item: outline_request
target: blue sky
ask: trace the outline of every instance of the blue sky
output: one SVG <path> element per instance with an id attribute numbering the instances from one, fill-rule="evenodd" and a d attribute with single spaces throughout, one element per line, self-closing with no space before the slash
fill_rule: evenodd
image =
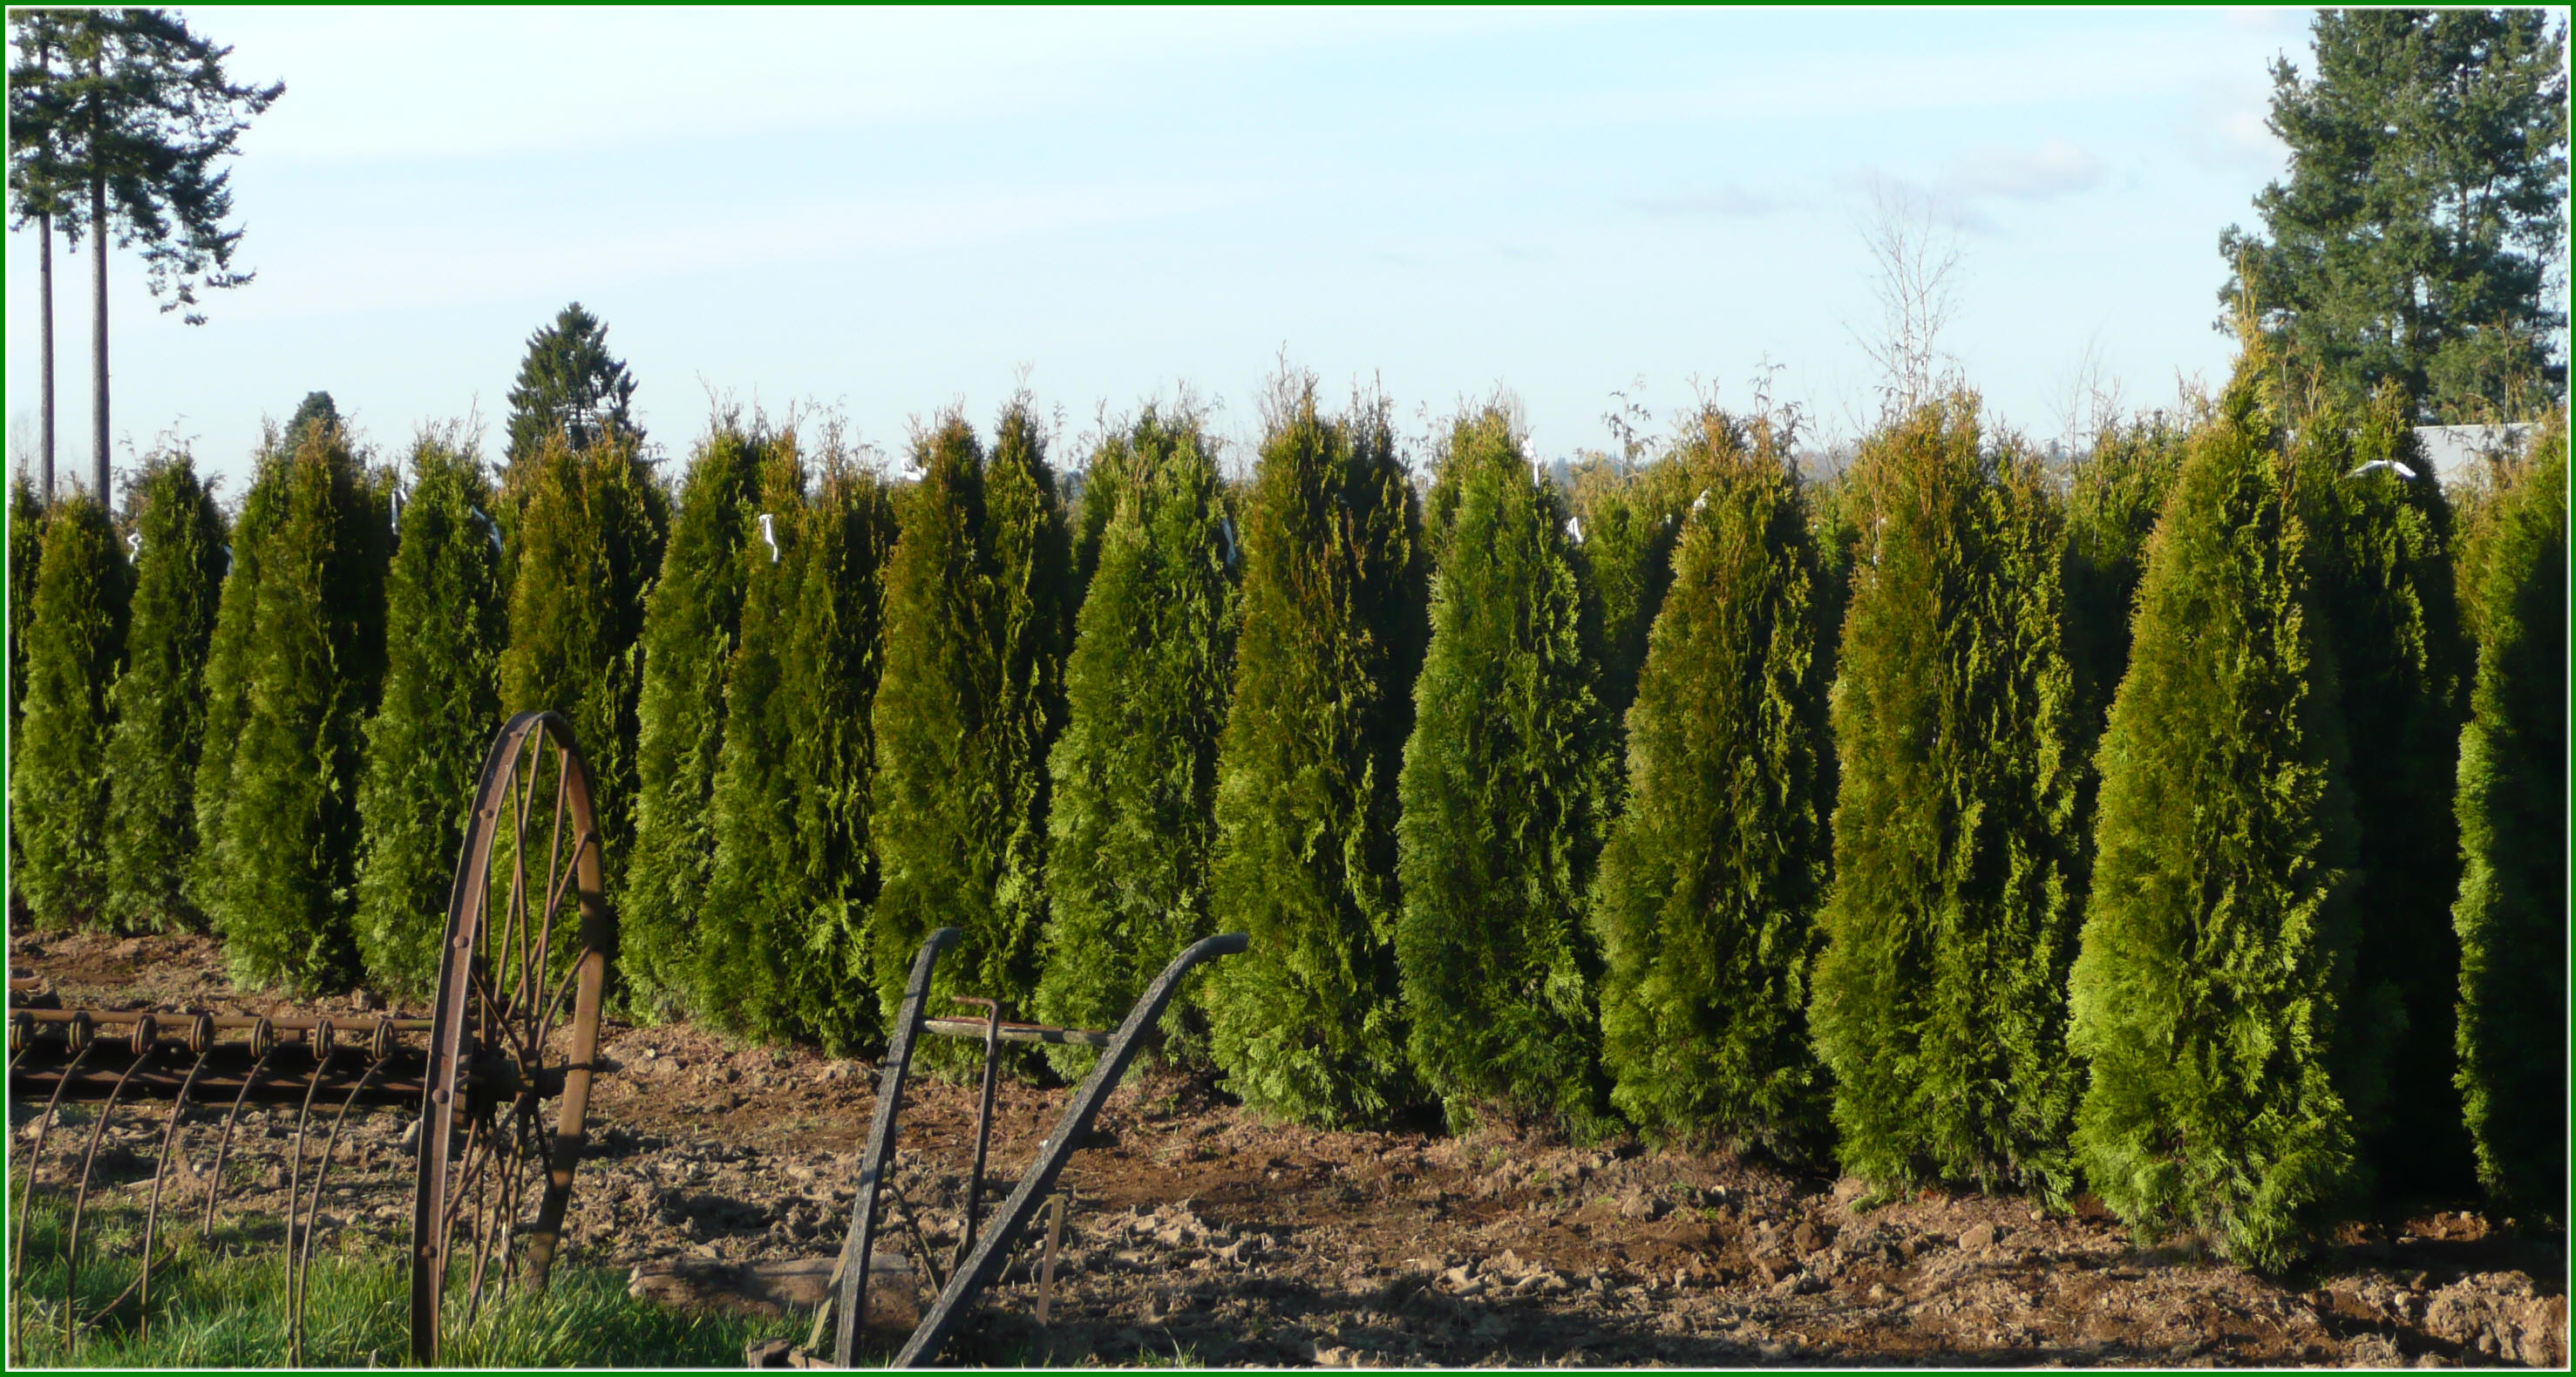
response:
<path id="1" fill-rule="evenodd" d="M 289 83 L 233 165 L 250 287 L 216 296 L 202 328 L 156 313 L 131 256 L 111 262 L 118 455 L 177 436 L 236 490 L 262 424 L 324 387 L 388 458 L 424 423 L 476 414 L 493 453 L 525 336 L 575 298 L 606 320 L 652 436 L 680 454 L 704 428 L 711 398 L 837 413 L 859 440 L 899 451 L 912 420 L 957 402 L 982 424 L 1021 383 L 1065 421 L 1058 462 L 1073 465 L 1097 415 L 1191 388 L 1238 441 L 1256 433 L 1259 390 L 1283 354 L 1339 392 L 1376 378 L 1416 430 L 1500 385 L 1518 396 L 1542 454 L 1606 445 L 1609 393 L 1632 385 L 1660 418 L 1712 385 L 1720 403 L 1746 404 L 1758 369 L 1829 438 L 1871 410 L 1873 305 L 1863 231 L 1882 186 L 1936 197 L 1962 252 L 1946 345 L 2002 422 L 2045 437 L 2064 431 L 2069 392 L 2088 369 L 2137 405 L 2170 400 L 2179 375 L 2222 376 L 2232 351 L 2215 332 L 2218 233 L 2283 166 L 2263 119 L 2271 57 L 2305 58 L 2307 11 L 760 12 L 755 10 L 503 12 L 190 10 L 197 29 L 234 47 L 232 75 Z M 87 471 L 89 270 L 56 250 L 61 467 Z M 33 431 L 38 373 L 35 243 L 20 232 L 7 245 L 7 381 L 12 463 Z"/>

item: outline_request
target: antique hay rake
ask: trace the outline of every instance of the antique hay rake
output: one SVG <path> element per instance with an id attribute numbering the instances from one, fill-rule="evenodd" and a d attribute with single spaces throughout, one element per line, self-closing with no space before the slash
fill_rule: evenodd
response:
<path id="1" fill-rule="evenodd" d="M 214 1153 L 201 1202 L 171 1199 L 212 1230 L 245 1108 L 293 1117 L 286 1166 L 285 1255 L 290 1364 L 304 1361 L 304 1307 L 325 1185 L 352 1109 L 400 1109 L 418 1115 L 409 1256 L 410 1353 L 416 1363 L 436 1362 L 443 1317 L 468 1323 L 512 1286 L 543 1290 L 556 1254 L 584 1136 L 598 1043 L 603 984 L 616 927 L 602 895 L 601 848 L 588 775 L 567 723 L 553 713 L 523 713 L 509 720 L 487 753 L 453 883 L 431 1018 L 352 1019 L 14 1007 L 8 1012 L 9 1088 L 14 1104 L 40 1105 L 20 1182 L 10 1269 L 13 1323 L 23 1303 L 31 1206 L 42 1189 L 67 1191 L 62 1321 L 67 1356 L 84 1319 L 75 1303 L 82 1226 L 111 1118 L 130 1101 L 169 1104 L 151 1176 L 137 1279 L 92 1318 L 103 1318 L 133 1299 L 146 1334 L 155 1248 L 175 1155 L 191 1129 L 214 1128 Z M 49 1174 L 45 1145 L 66 1104 L 97 1106 L 83 1145 Z M 328 1119 L 317 1158 L 307 1146 Z"/>

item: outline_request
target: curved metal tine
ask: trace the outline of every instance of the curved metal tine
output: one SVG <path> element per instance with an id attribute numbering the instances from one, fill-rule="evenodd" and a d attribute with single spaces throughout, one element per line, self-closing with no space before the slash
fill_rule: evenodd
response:
<path id="1" fill-rule="evenodd" d="M 20 1188 L 22 1193 L 11 1266 L 11 1331 L 13 1354 L 22 1356 L 24 1327 L 18 1322 L 25 1287 L 18 1284 L 24 1276 L 24 1257 L 44 1144 L 57 1115 L 64 1091 L 82 1064 L 99 1044 L 94 1036 L 73 1057 L 61 1074 L 39 1120 L 38 1132 L 27 1156 L 27 1178 Z"/>
<path id="2" fill-rule="evenodd" d="M 74 1194 L 74 1205 L 65 1248 L 66 1273 L 64 1294 L 65 1354 L 69 1359 L 76 1339 L 77 1321 L 75 1290 L 78 1266 L 78 1241 L 86 1203 L 88 1186 L 98 1149 L 114 1110 L 133 1074 L 158 1051 L 157 1043 L 147 1043 L 118 1077 L 94 1124 L 83 1159 L 81 1171 Z"/>
<path id="3" fill-rule="evenodd" d="M 208 1039 L 194 1061 L 177 1094 L 165 1131 L 157 1162 L 147 1213 L 146 1230 L 143 1238 L 141 1268 L 137 1281 L 128 1293 L 138 1293 L 138 1339 L 148 1341 L 149 1311 L 149 1280 L 151 1274 L 159 1208 L 166 1182 L 172 1151 L 188 1102 L 188 1097 L 212 1052 L 214 1043 Z M 122 1295 L 106 1308 L 111 1313 L 124 1301 Z"/>
<path id="4" fill-rule="evenodd" d="M 296 1228 L 300 1197 L 300 1172 L 310 1110 L 321 1084 L 328 1057 L 317 1052 L 315 1069 L 298 1112 L 291 1148 L 288 1208 L 286 1219 L 286 1278 L 288 1294 L 290 1365 L 303 1366 L 302 1335 L 300 1325 L 302 1309 L 294 1264 L 297 1237 Z"/>
<path id="5" fill-rule="evenodd" d="M 289 1292 L 294 1310 L 290 1325 L 292 1334 L 302 1335 L 304 1307 L 309 1293 L 309 1276 L 314 1230 L 328 1170 L 347 1115 L 356 1098 L 390 1063 L 390 1058 L 380 1058 L 373 1062 L 348 1093 L 336 1113 L 317 1172 L 312 1191 L 312 1205 L 300 1253 L 290 1256 L 290 1265 L 297 1274 Z M 295 1209 L 290 1200 L 290 1220 Z"/>
<path id="6" fill-rule="evenodd" d="M 1010 1246 L 1049 1192 L 1099 1110 L 1116 1088 L 1145 1031 L 1158 1023 L 1164 1009 L 1189 970 L 1206 959 L 1242 952 L 1249 945 L 1246 934 L 1229 932 L 1194 943 L 1170 963 L 1135 1004 L 1049 1136 L 1041 1142 L 1039 1153 L 966 1262 L 960 1266 L 890 1365 L 903 1369 L 933 1361 L 968 1309 L 1007 1256 Z"/>
<path id="7" fill-rule="evenodd" d="M 219 1140 L 210 1178 L 201 1230 L 210 1234 L 214 1224 L 216 1208 L 222 1182 L 222 1170 L 227 1156 L 230 1139 L 246 1098 L 273 1056 L 276 1044 L 271 1040 L 266 1051 L 261 1052 L 246 1075 L 227 1116 Z"/>
<path id="8" fill-rule="evenodd" d="M 900 1214 L 900 1220 L 920 1257 L 924 1270 L 937 1290 L 944 1290 L 948 1273 L 940 1263 L 934 1251 L 919 1226 L 916 1213 L 898 1183 L 889 1178 L 885 1187 Z"/>
<path id="9" fill-rule="evenodd" d="M 895 1131 L 912 1052 L 920 1031 L 934 967 L 941 953 L 963 937 L 962 929 L 944 926 L 930 934 L 919 949 L 889 1042 L 854 1200 L 852 1222 L 844 1243 L 833 1362 L 844 1369 L 852 1365 L 866 1305 L 866 1272 L 878 1225 L 878 1200 L 893 1167 Z"/>

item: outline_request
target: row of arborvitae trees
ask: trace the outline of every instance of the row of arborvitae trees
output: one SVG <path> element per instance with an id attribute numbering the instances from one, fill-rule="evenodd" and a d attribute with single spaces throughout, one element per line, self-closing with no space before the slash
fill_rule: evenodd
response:
<path id="1" fill-rule="evenodd" d="M 1363 1124 L 1434 1103 L 1450 1118 L 1736 1142 L 1843 1166 L 1887 1190 L 1930 1179 L 2018 1187 L 2056 1203 L 2086 1185 L 2141 1228 L 2202 1230 L 2249 1264 L 2284 1264 L 2320 1222 L 2381 1180 L 2434 1185 L 2470 1169 L 2521 1211 L 2563 1215 L 2564 1138 L 2526 1110 L 2564 1106 L 2564 422 L 2454 521 L 2390 394 L 2356 417 L 2287 403 L 2290 385 L 2258 350 L 2205 418 L 2116 429 L 2058 475 L 1955 397 L 1890 423 L 1833 483 L 1802 482 L 1773 426 L 1701 410 L 1655 463 L 1547 482 L 1498 410 L 1463 415 L 1417 496 L 1380 400 L 1329 415 L 1296 379 L 1274 398 L 1251 484 L 1231 489 L 1189 408 L 1150 408 L 1103 439 L 1069 514 L 1029 406 L 1015 402 L 985 440 L 953 413 L 918 434 L 899 488 L 827 445 L 721 416 L 668 496 L 619 435 L 546 447 L 492 479 L 450 436 L 416 445 L 402 501 L 323 423 L 270 447 L 229 533 L 183 460 L 156 467 L 138 491 L 133 560 L 103 512 L 64 502 L 11 570 L 36 582 L 13 689 L 16 876 L 40 921 L 212 925 L 246 981 L 416 991 L 427 981 L 475 763 L 502 714 L 538 705 L 566 712 L 599 781 L 630 1004 L 756 1037 L 872 1045 L 929 930 L 964 928 L 938 988 L 1055 1022 L 1105 1026 L 1188 940 L 1232 928 L 1254 939 L 1167 1014 L 1167 1056 L 1212 1064 L 1250 1105 L 1311 1123 Z"/>

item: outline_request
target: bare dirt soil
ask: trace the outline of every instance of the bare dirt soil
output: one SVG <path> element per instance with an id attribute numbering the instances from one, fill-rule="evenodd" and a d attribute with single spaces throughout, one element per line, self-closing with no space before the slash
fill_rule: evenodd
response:
<path id="1" fill-rule="evenodd" d="M 2304 1271 L 2270 1280 L 2178 1247 L 2142 1251 L 2098 1206 L 2052 1216 L 2013 1196 L 1945 1192 L 1874 1204 L 1855 1182 L 1802 1176 L 1731 1156 L 1410 1132 L 1320 1132 L 1270 1122 L 1231 1103 L 1203 1079 L 1143 1072 L 1116 1094 L 1062 1181 L 1072 1200 L 1049 1326 L 1033 1322 L 1035 1249 L 1027 1246 L 946 1357 L 981 1364 L 1434 1365 L 2131 1365 L 2564 1366 L 2569 1358 L 2565 1239 L 2487 1217 L 2474 1199 L 2419 1202 L 2351 1226 Z M 603 1044 L 616 1069 L 593 1098 L 593 1155 L 581 1165 L 569 1257 L 601 1266 L 830 1256 L 844 1234 L 877 1068 L 800 1049 L 741 1048 L 693 1027 L 610 1025 Z M 291 1006 L 231 988 L 214 944 L 204 938 L 28 935 L 12 943 L 10 966 L 71 1006 L 279 1013 Z M 974 1114 L 973 1088 L 917 1075 L 906 1097 L 896 1183 L 942 1264 L 958 1236 Z M 409 1220 L 408 1119 L 388 1112 L 351 1127 L 325 1215 L 341 1231 L 399 1239 Z M 985 1207 L 1003 1196 L 1069 1098 L 1067 1088 L 1003 1085 Z M 161 1115 L 120 1113 L 101 1171 L 130 1191 L 149 1175 Z M 363 995 L 291 1010 L 364 1014 L 376 1004 Z M 34 1110 L 13 1105 L 12 1132 L 25 1144 Z M 230 1209 L 258 1210 L 266 1192 L 254 1184 Z"/>

